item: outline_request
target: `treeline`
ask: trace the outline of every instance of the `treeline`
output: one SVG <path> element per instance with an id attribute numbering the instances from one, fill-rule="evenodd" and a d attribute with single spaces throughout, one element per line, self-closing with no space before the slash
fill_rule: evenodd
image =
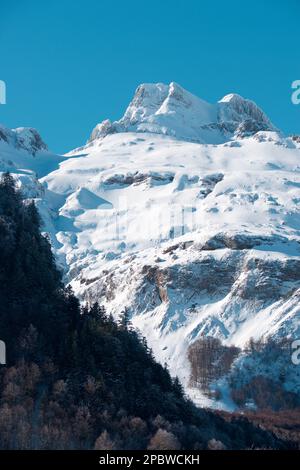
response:
<path id="1" fill-rule="evenodd" d="M 274 411 L 270 409 L 265 409 L 261 411 L 254 411 L 246 410 L 243 412 L 243 416 L 251 420 L 256 425 L 269 431 L 279 438 L 288 441 L 293 442 L 296 448 L 300 449 L 300 407 L 298 408 L 290 409 L 278 411 Z M 218 414 L 226 419 L 229 423 L 240 417 L 240 413 L 230 413 L 219 411 Z"/>
<path id="2" fill-rule="evenodd" d="M 190 385 L 194 387 L 198 387 L 208 393 L 210 390 L 209 385 L 215 380 L 220 378 L 228 373 L 233 362 L 240 352 L 239 348 L 232 346 L 229 347 L 222 344 L 218 338 L 208 337 L 201 337 L 191 344 L 188 350 L 188 358 L 191 366 Z"/>
<path id="3" fill-rule="evenodd" d="M 222 378 L 226 379 L 230 393 L 232 399 L 240 409 L 256 409 L 263 410 L 268 409 L 273 410 L 294 409 L 300 407 L 300 395 L 285 388 L 286 382 L 290 380 L 289 372 L 292 367 L 291 360 L 291 342 L 286 337 L 280 340 L 264 339 L 256 340 L 250 339 L 243 349 L 232 346 L 223 345 L 219 339 L 211 337 L 200 337 L 188 348 L 188 357 L 191 369 L 190 378 L 190 385 L 201 389 L 204 393 L 217 399 L 222 399 L 222 391 L 218 386 L 217 381 Z M 233 362 L 239 357 L 239 364 Z"/>
<path id="4" fill-rule="evenodd" d="M 144 339 L 131 328 L 128 312 L 124 311 L 118 324 L 99 304 L 81 308 L 71 289 L 63 286 L 61 273 L 57 269 L 48 239 L 41 235 L 41 222 L 34 203 L 24 202 L 11 174 L 3 174 L 0 183 L 0 337 L 7 345 L 7 365 L 0 368 L 0 449 L 182 449 L 231 448 L 265 447 L 274 448 L 289 447 L 290 443 L 284 443 L 269 433 L 255 427 L 248 421 L 238 419 L 229 424 L 222 418 L 210 412 L 198 409 L 185 397 L 178 379 L 172 379 L 167 369 L 156 363 Z"/>
<path id="5" fill-rule="evenodd" d="M 285 337 L 274 341 L 272 338 L 256 340 L 251 339 L 246 346 L 244 352 L 246 353 L 243 363 L 243 367 L 234 369 L 230 377 L 231 396 L 240 408 L 249 408 L 249 404 L 254 406 L 257 410 L 271 410 L 275 411 L 284 410 L 292 410 L 300 408 L 300 400 L 299 385 L 296 387 L 291 387 L 292 383 L 295 379 L 295 367 L 292 363 L 291 357 L 292 353 L 291 346 L 291 340 Z M 247 378 L 244 377 L 246 371 Z M 300 380 L 298 375 L 296 380 Z"/>

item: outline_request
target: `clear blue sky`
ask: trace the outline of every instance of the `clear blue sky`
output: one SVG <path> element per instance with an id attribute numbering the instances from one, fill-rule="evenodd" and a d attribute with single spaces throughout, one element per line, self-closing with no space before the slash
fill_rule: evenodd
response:
<path id="1" fill-rule="evenodd" d="M 122 115 L 137 85 L 143 82 L 166 82 L 175 81 L 202 98 L 213 102 L 229 92 L 236 92 L 257 102 L 277 126 L 289 133 L 300 133 L 300 107 L 291 103 L 291 82 L 300 78 L 300 0 L 257 0 L 247 1 L 153 0 L 149 1 L 135 0 L 53 0 L 49 1 L 33 0 L 0 0 L 0 78 L 7 83 L 7 104 L 0 107 L 0 122 L 10 127 L 23 126 L 36 126 L 50 147 L 57 152 L 64 152 L 84 143 L 95 124 L 106 118 L 117 119 Z"/>

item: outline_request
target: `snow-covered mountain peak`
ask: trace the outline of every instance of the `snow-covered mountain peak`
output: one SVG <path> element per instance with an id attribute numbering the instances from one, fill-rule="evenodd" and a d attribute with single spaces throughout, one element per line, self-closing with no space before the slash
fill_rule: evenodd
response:
<path id="1" fill-rule="evenodd" d="M 158 111 L 157 110 L 156 115 L 170 115 L 174 114 L 178 126 L 186 124 L 187 120 L 191 120 L 192 124 L 196 120 L 199 127 L 214 122 L 217 116 L 215 106 L 212 105 L 190 93 L 175 82 L 171 82 L 168 89 L 168 94 Z"/>
<path id="2" fill-rule="evenodd" d="M 217 103 L 211 104 L 195 96 L 176 83 L 172 82 L 168 85 L 161 83 L 152 84 L 148 83 L 139 85 L 132 100 L 126 110 L 124 115 L 120 120 L 113 122 L 106 120 L 96 126 L 93 131 L 88 143 L 104 138 L 106 135 L 121 132 L 143 132 L 167 135 L 175 137 L 181 140 L 210 144 L 220 144 L 235 138 L 249 137 L 259 131 L 276 130 L 269 119 L 254 102 L 243 98 L 237 94 L 228 94 Z"/>
<path id="3" fill-rule="evenodd" d="M 168 95 L 168 86 L 161 83 L 155 84 L 142 84 L 138 86 L 135 93 L 133 98 L 125 112 L 125 113 L 121 121 L 133 123 L 135 122 L 142 121 L 147 117 L 155 114 L 162 104 Z"/>
<path id="4" fill-rule="evenodd" d="M 66 159 L 65 157 L 51 153 L 37 130 L 33 128 L 21 127 L 14 129 L 10 129 L 0 124 L 0 172 L 9 171 L 15 174 L 22 175 L 26 174 L 41 177 L 58 168 L 59 163 Z"/>
<path id="5" fill-rule="evenodd" d="M 261 125 L 267 129 L 260 129 L 262 130 L 275 130 L 274 126 L 269 119 L 261 109 L 257 106 L 255 102 L 244 98 L 237 94 L 231 94 L 226 95 L 218 102 L 219 106 L 219 119 L 223 121 L 233 121 L 242 122 L 249 119 L 261 124 Z"/>
<path id="6" fill-rule="evenodd" d="M 0 125 L 0 140 L 18 149 L 24 150 L 34 156 L 38 151 L 44 151 L 48 150 L 47 146 L 36 129 L 32 128 L 22 127 L 14 129 L 9 129 L 5 127 Z"/>

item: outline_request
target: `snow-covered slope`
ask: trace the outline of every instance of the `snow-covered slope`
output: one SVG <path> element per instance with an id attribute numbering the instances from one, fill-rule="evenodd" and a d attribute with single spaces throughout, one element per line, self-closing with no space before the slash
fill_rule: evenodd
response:
<path id="1" fill-rule="evenodd" d="M 101 302 L 116 316 L 127 306 L 131 314 L 132 321 L 144 334 L 158 359 L 169 364 L 172 373 L 178 375 L 187 388 L 189 382 L 188 345 L 202 334 L 220 338 L 224 343 L 242 346 L 252 337 L 299 337 L 300 223 L 299 214 L 300 192 L 300 144 L 296 138 L 284 137 L 254 103 L 231 93 L 212 106 L 192 95 L 176 84 L 141 84 L 122 118 L 117 122 L 104 121 L 95 128 L 88 143 L 63 157 L 53 157 L 53 168 L 47 168 L 49 154 L 26 155 L 5 141 L 0 148 L 1 158 L 11 156 L 15 168 L 31 167 L 36 171 L 36 162 L 41 160 L 39 185 L 43 188 L 37 200 L 58 258 L 77 294 L 84 300 Z M 195 399 L 199 400 L 199 393 L 193 392 Z"/>

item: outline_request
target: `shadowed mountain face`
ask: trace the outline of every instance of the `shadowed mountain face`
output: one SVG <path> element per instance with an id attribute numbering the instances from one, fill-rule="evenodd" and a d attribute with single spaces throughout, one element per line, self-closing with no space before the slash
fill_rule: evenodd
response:
<path id="1" fill-rule="evenodd" d="M 37 151 L 34 158 L 23 148 L 16 149 L 10 142 L 0 141 L 0 164 L 13 172 L 26 197 L 34 199 L 44 221 L 44 229 L 49 235 L 59 264 L 63 267 L 66 281 L 71 283 L 77 295 L 84 301 L 100 301 L 117 319 L 122 305 L 127 307 L 133 324 L 146 336 L 157 360 L 168 364 L 173 375 L 178 375 L 188 392 L 198 404 L 234 409 L 237 405 L 231 394 L 227 376 L 217 383 L 219 400 L 215 401 L 191 386 L 188 352 L 190 345 L 203 336 L 218 338 L 224 346 L 234 346 L 243 350 L 251 338 L 266 341 L 270 338 L 280 341 L 287 337 L 290 342 L 299 337 L 299 262 L 300 144 L 296 138 L 286 137 L 278 132 L 256 104 L 231 93 L 212 105 L 192 95 L 175 83 L 169 85 L 147 84 L 139 86 L 122 119 L 115 122 L 106 121 L 96 126 L 88 143 L 62 157 L 54 156 L 44 151 Z M 241 370 L 240 382 L 246 390 L 248 374 L 253 384 L 255 370 L 282 387 L 285 392 L 300 395 L 300 381 L 298 369 L 287 356 L 284 379 L 281 367 L 268 367 L 261 356 L 252 356 L 250 374 L 248 362 L 240 355 L 232 366 L 232 374 L 236 377 L 236 367 Z M 39 174 L 37 180 L 32 170 Z"/>

